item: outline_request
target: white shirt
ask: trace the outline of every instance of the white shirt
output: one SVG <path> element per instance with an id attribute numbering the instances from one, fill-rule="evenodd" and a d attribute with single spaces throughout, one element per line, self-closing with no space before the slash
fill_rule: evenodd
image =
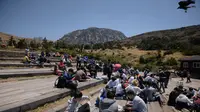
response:
<path id="1" fill-rule="evenodd" d="M 118 84 L 116 87 L 116 95 L 119 94 L 123 94 L 124 92 L 124 91 L 121 84 Z"/>
<path id="2" fill-rule="evenodd" d="M 115 86 L 119 85 L 117 84 L 122 84 L 120 83 L 120 79 L 119 78 L 115 80 L 116 84 Z"/>
<path id="3" fill-rule="evenodd" d="M 116 86 L 117 84 L 116 85 L 116 80 L 114 81 L 110 80 L 107 84 L 109 88 L 112 88 Z"/>
<path id="4" fill-rule="evenodd" d="M 137 95 L 142 91 L 139 87 L 130 85 L 126 87 L 125 90 L 127 91 L 131 90 L 135 92 Z"/>
<path id="5" fill-rule="evenodd" d="M 133 106 L 133 111 L 142 112 L 147 112 L 147 107 L 145 103 L 139 96 L 135 96 L 135 97 L 132 102 Z"/>
<path id="6" fill-rule="evenodd" d="M 144 81 L 151 82 L 152 82 L 152 77 L 148 76 L 144 79 Z"/>
<path id="7" fill-rule="evenodd" d="M 182 94 L 181 94 L 176 98 L 176 102 L 179 102 L 177 101 L 187 103 L 189 105 L 193 104 L 191 100 L 190 102 L 190 100 L 186 95 Z"/>
<path id="8" fill-rule="evenodd" d="M 154 99 L 154 94 L 156 93 L 156 89 L 152 87 L 145 87 L 143 90 L 143 91 L 145 94 L 145 96 L 146 94 L 149 101 L 153 101 Z"/>
<path id="9" fill-rule="evenodd" d="M 123 73 L 122 76 L 123 80 L 126 80 L 127 78 L 126 74 Z"/>
<path id="10" fill-rule="evenodd" d="M 132 83 L 134 79 L 134 78 L 135 77 L 131 76 L 128 81 L 130 85 L 131 83 L 132 85 Z"/>
<path id="11" fill-rule="evenodd" d="M 78 103 L 80 102 L 87 99 L 89 101 L 87 102 L 90 106 L 91 104 L 89 100 L 89 97 L 87 96 L 82 96 L 81 100 L 78 102 L 77 102 L 72 99 L 74 99 L 72 96 L 72 98 L 68 100 L 68 104 L 66 109 L 65 112 L 77 112 L 79 107 L 82 105 Z"/>
<path id="12" fill-rule="evenodd" d="M 120 85 L 120 79 L 119 78 L 114 81 L 110 80 L 107 84 L 109 88 L 111 88 L 116 87 L 119 83 Z"/>

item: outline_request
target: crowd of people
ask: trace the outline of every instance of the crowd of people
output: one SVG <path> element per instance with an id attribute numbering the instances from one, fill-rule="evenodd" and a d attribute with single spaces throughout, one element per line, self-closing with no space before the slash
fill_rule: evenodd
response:
<path id="1" fill-rule="evenodd" d="M 191 111 L 196 110 L 194 111 L 199 112 L 200 110 L 200 88 L 198 89 L 197 89 L 190 87 L 184 87 L 182 82 L 179 82 L 177 85 L 170 94 L 169 97 L 167 104 L 170 106 L 174 106 L 176 109 L 181 110 L 184 108 L 189 110 Z"/>
<path id="2" fill-rule="evenodd" d="M 61 88 L 68 88 L 72 90 L 72 98 L 67 102 L 69 103 L 66 111 L 74 112 L 75 110 L 79 110 L 79 101 L 85 99 L 77 88 L 77 82 L 81 82 L 91 78 L 96 78 L 97 71 L 102 71 L 103 75 L 107 75 L 108 83 L 107 81 L 106 87 L 102 89 L 100 94 L 96 101 L 96 107 L 98 107 L 100 112 L 107 112 L 105 111 L 114 112 L 118 112 L 120 109 L 120 105 L 118 105 L 116 99 L 120 99 L 128 101 L 121 110 L 143 112 L 147 112 L 147 102 L 158 101 L 161 107 L 163 104 L 163 100 L 161 96 L 162 93 L 165 92 L 165 87 L 166 89 L 169 81 L 170 72 L 160 70 L 158 74 L 148 73 L 150 72 L 147 68 L 144 72 L 144 75 L 140 74 L 139 70 L 135 70 L 130 67 L 122 68 L 119 63 L 113 63 L 109 60 L 105 63 L 101 64 L 97 63 L 97 61 L 93 59 L 89 59 L 85 57 L 77 57 L 76 62 L 77 60 L 77 70 L 69 69 L 67 72 L 65 69 L 61 76 L 65 84 Z M 88 110 L 89 103 L 88 103 L 83 106 L 85 107 L 80 109 L 84 112 L 82 109 Z M 89 74 L 86 72 L 89 71 Z"/>
<path id="3" fill-rule="evenodd" d="M 147 106 L 148 102 L 152 102 L 157 101 L 162 108 L 164 100 L 163 102 L 162 94 L 165 93 L 165 89 L 169 87 L 168 86 L 171 72 L 167 71 L 160 70 L 156 73 L 152 73 L 147 69 L 142 72 L 138 70 L 128 66 L 122 68 L 121 64 L 116 62 L 114 63 L 109 60 L 106 62 L 98 61 L 94 59 L 90 59 L 86 56 L 77 55 L 76 60 L 76 70 L 71 68 L 67 70 L 67 67 L 71 66 L 72 60 L 72 56 L 65 54 L 58 54 L 61 57 L 60 61 L 54 68 L 55 73 L 59 76 L 54 85 L 59 88 L 68 88 L 72 90 L 71 94 L 72 98 L 68 101 L 68 105 L 66 109 L 67 112 L 89 112 L 91 106 L 89 97 L 84 95 L 79 91 L 77 87 L 79 82 L 83 82 L 89 79 L 93 78 L 97 78 L 97 72 L 102 72 L 107 78 L 107 83 L 105 87 L 101 91 L 98 98 L 96 100 L 95 107 L 99 108 L 99 112 L 116 112 L 120 111 L 131 112 L 147 112 L 148 108 Z M 199 110 L 200 106 L 200 91 L 193 88 L 184 89 L 183 84 L 179 84 L 170 94 L 167 104 L 170 106 L 174 106 L 175 108 L 180 109 L 185 108 L 189 110 Z M 187 77 L 187 83 L 191 82 L 190 75 L 188 71 L 184 70 L 181 74 Z M 25 58 L 26 62 L 30 62 L 30 58 L 35 60 L 34 56 L 26 54 Z M 125 100 L 128 102 L 123 105 L 119 105 L 116 100 Z M 39 59 L 42 60 L 47 56 L 51 56 L 42 52 Z M 40 61 L 41 63 L 46 61 Z"/>
<path id="4" fill-rule="evenodd" d="M 29 49 L 25 49 L 25 55 L 23 59 L 23 63 L 26 64 L 32 64 L 30 63 L 35 64 L 37 64 L 41 66 L 42 67 L 44 67 L 44 63 L 50 63 L 50 61 L 46 58 L 49 58 L 51 56 L 49 52 L 46 52 L 46 55 L 44 51 L 43 53 L 43 51 L 39 54 L 32 52 L 29 51 Z"/>

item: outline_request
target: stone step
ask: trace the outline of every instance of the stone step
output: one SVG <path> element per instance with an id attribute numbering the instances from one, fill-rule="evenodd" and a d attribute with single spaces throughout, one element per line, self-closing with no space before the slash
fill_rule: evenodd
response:
<path id="1" fill-rule="evenodd" d="M 28 68 L 30 69 L 12 69 L 0 70 L 0 78 L 4 78 L 17 77 L 26 77 L 37 76 L 46 75 L 50 75 L 54 74 L 53 68 L 44 68 L 36 69 L 32 69 Z M 62 72 L 61 70 L 60 72 Z"/>
<path id="2" fill-rule="evenodd" d="M 54 83 L 57 77 L 56 76 L 54 77 L 42 79 L 26 80 L 27 81 L 12 82 L 2 83 L 0 86 L 0 96 L 1 100 L 0 105 L 0 110 L 3 112 L 18 112 L 30 110 L 37 108 L 37 107 L 45 104 L 46 103 L 55 101 L 59 99 L 67 96 L 70 94 L 70 90 L 66 89 L 62 89 L 54 88 Z M 100 80 L 98 80 L 92 79 L 85 82 L 80 82 L 78 88 L 81 90 L 89 88 L 102 83 L 104 81 Z"/>

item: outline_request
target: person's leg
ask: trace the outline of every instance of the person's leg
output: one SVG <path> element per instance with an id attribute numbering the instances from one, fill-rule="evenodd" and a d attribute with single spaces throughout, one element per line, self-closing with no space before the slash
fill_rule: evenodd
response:
<path id="1" fill-rule="evenodd" d="M 191 82 L 190 76 L 189 78 L 189 82 Z"/>
<path id="2" fill-rule="evenodd" d="M 97 72 L 95 72 L 94 77 L 95 79 L 97 76 Z"/>
<path id="3" fill-rule="evenodd" d="M 162 107 L 163 103 L 159 95 L 157 96 L 155 96 L 155 100 L 158 101 L 160 106 Z"/>
<path id="4" fill-rule="evenodd" d="M 165 91 L 164 82 L 160 82 L 160 91 L 162 87 L 163 90 L 163 94 Z"/>
<path id="5" fill-rule="evenodd" d="M 76 65 L 76 67 L 77 69 L 79 64 L 77 60 Z"/>
<path id="6" fill-rule="evenodd" d="M 169 80 L 170 79 L 166 79 L 165 84 L 165 88 L 167 88 Z"/>
<path id="7" fill-rule="evenodd" d="M 108 81 L 111 79 L 111 74 L 109 73 L 107 73 Z"/>

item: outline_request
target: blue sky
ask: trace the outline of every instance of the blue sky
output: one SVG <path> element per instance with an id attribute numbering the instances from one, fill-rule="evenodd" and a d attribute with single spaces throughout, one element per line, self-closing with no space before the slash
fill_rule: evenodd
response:
<path id="1" fill-rule="evenodd" d="M 179 0 L 0 0 L 0 32 L 3 32 L 19 36 L 26 37 L 46 37 L 51 40 L 56 40 L 60 38 L 65 34 L 78 29 L 84 29 L 89 27 L 93 27 L 108 28 L 118 30 L 122 32 L 127 36 L 131 36 L 150 31 L 168 29 L 200 24 L 200 0 L 196 0 L 196 8 L 189 9 L 187 14 L 182 10 L 177 10 Z"/>

